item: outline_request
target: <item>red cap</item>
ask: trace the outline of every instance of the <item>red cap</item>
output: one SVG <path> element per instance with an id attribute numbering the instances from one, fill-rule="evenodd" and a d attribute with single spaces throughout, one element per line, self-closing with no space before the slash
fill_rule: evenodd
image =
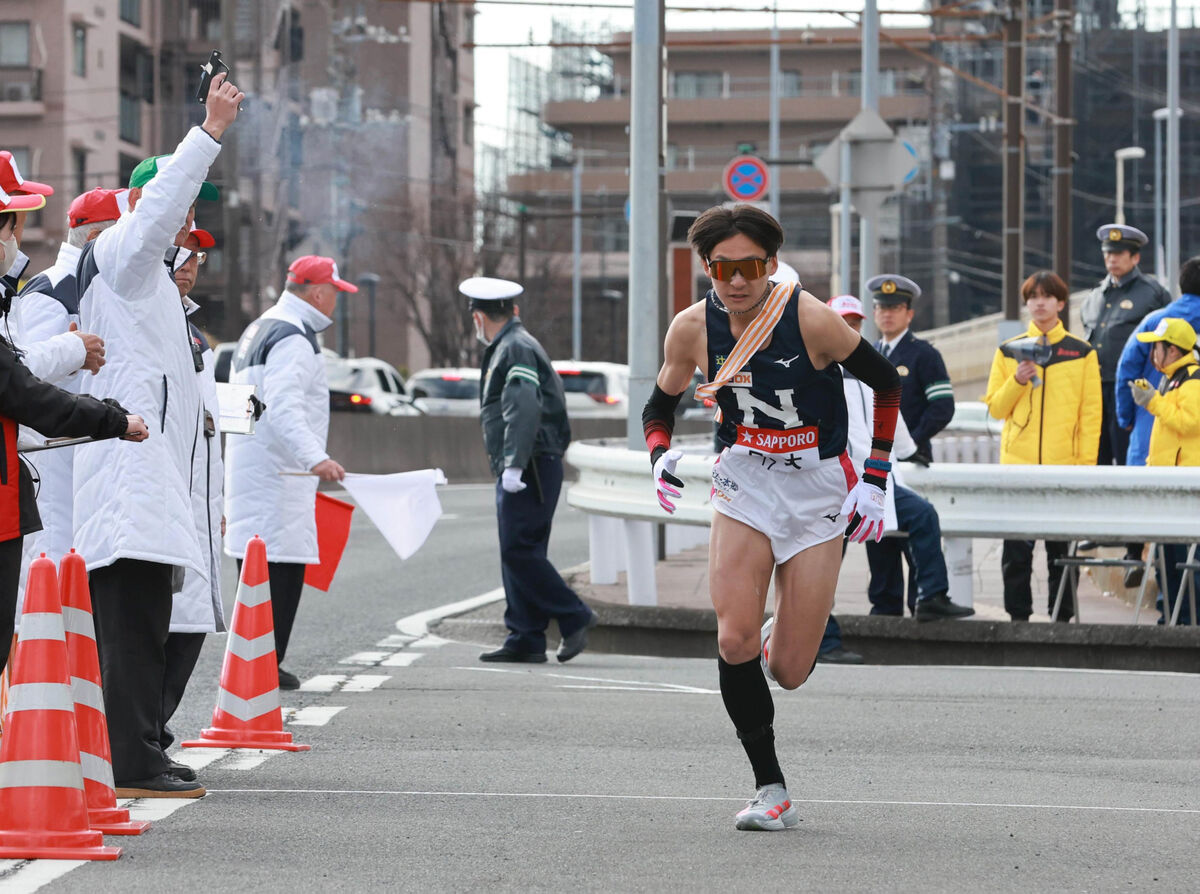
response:
<path id="1" fill-rule="evenodd" d="M 293 261 L 289 267 L 288 274 L 288 282 L 305 285 L 313 285 L 331 283 L 336 286 L 339 290 L 355 294 L 359 289 L 354 285 L 340 278 L 335 260 L 321 256 L 303 256 Z"/>
<path id="2" fill-rule="evenodd" d="M 10 151 L 0 151 L 0 191 L 9 195 L 31 195 L 50 196 L 54 194 L 54 190 L 51 186 L 34 181 L 24 180 Z"/>
<path id="3" fill-rule="evenodd" d="M 195 250 L 197 249 L 201 250 L 211 248 L 215 246 L 215 238 L 207 230 L 200 228 L 194 228 L 190 230 L 187 248 Z"/>
<path id="4" fill-rule="evenodd" d="M 846 294 L 833 297 L 827 302 L 830 307 L 844 317 L 851 316 L 855 316 L 866 319 L 862 303 L 858 298 L 852 295 Z"/>
<path id="5" fill-rule="evenodd" d="M 114 190 L 97 187 L 76 197 L 71 203 L 68 209 L 68 221 L 70 229 L 92 224 L 116 220 L 121 217 L 122 211 L 117 196 L 121 190 Z"/>

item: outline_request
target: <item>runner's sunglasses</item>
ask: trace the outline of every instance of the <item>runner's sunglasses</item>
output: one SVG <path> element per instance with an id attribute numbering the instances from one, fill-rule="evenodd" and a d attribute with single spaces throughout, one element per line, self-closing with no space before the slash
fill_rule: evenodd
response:
<path id="1" fill-rule="evenodd" d="M 738 272 L 747 280 L 754 280 L 767 276 L 767 259 L 753 257 L 740 259 L 709 259 L 709 268 L 712 278 L 724 282 L 730 282 Z"/>

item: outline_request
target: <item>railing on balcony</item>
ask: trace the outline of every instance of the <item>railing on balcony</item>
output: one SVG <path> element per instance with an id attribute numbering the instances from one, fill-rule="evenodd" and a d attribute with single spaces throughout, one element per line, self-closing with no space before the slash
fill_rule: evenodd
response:
<path id="1" fill-rule="evenodd" d="M 43 68 L 28 68 L 26 69 L 6 69 L 0 82 L 0 102 L 12 103 L 17 102 L 41 102 L 43 95 L 42 89 L 43 75 Z"/>
<path id="2" fill-rule="evenodd" d="M 717 99 L 769 97 L 769 77 L 734 76 L 716 72 L 673 72 L 669 80 L 667 95 L 669 99 Z M 859 72 L 835 72 L 829 75 L 811 76 L 792 71 L 782 71 L 780 75 L 780 94 L 782 98 L 859 97 L 861 92 L 861 76 Z M 879 97 L 926 95 L 927 91 L 922 71 L 886 70 L 880 73 Z M 617 75 L 607 89 L 602 90 L 599 99 L 629 99 L 629 81 Z"/>
<path id="3" fill-rule="evenodd" d="M 140 98 L 121 93 L 119 97 L 119 135 L 120 139 L 139 146 L 142 140 L 142 103 Z"/>

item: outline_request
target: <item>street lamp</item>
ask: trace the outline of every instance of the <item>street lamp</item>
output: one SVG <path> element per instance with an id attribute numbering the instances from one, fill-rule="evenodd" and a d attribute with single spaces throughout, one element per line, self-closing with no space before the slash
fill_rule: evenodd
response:
<path id="1" fill-rule="evenodd" d="M 1166 261 L 1164 247 L 1165 234 L 1167 229 L 1163 204 L 1163 127 L 1170 113 L 1166 106 L 1153 111 L 1155 138 L 1154 226 L 1155 260 L 1155 273 L 1160 282 L 1166 285 Z M 1182 117 L 1183 109 L 1176 109 L 1176 118 Z M 1178 226 L 1177 220 L 1172 226 Z"/>
<path id="2" fill-rule="evenodd" d="M 370 357 L 376 357 L 376 292 L 377 286 L 381 279 L 379 275 L 372 272 L 367 272 L 359 275 L 358 282 L 366 287 L 368 302 L 369 329 L 368 327 L 369 353 Z"/>
<path id="3" fill-rule="evenodd" d="M 1115 222 L 1121 225 L 1125 224 L 1124 205 L 1124 162 L 1130 160 L 1139 160 L 1145 157 L 1145 150 L 1140 147 L 1126 147 L 1115 150 L 1114 155 L 1116 162 L 1116 205 Z"/>

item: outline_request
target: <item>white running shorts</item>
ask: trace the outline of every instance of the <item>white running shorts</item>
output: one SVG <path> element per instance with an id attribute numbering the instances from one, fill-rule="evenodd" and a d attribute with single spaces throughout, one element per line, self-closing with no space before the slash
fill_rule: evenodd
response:
<path id="1" fill-rule="evenodd" d="M 711 502 L 717 512 L 741 522 L 762 533 L 770 540 L 776 564 L 782 564 L 803 550 L 843 535 L 848 521 L 840 512 L 844 499 L 858 480 L 847 455 L 824 459 L 808 470 L 783 472 L 770 470 L 760 456 L 733 454 L 726 448 L 713 466 Z"/>

